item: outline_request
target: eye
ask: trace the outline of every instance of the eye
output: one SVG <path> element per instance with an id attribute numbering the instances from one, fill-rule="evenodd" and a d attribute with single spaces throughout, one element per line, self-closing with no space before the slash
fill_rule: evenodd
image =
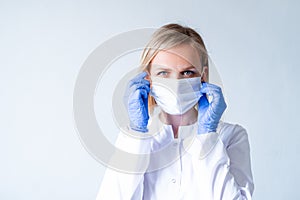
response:
<path id="1" fill-rule="evenodd" d="M 183 71 L 182 74 L 183 76 L 187 77 L 191 77 L 195 75 L 196 73 L 194 71 L 188 70 L 187 71 Z"/>
<path id="2" fill-rule="evenodd" d="M 167 76 L 167 71 L 161 71 L 157 73 L 157 76 Z"/>

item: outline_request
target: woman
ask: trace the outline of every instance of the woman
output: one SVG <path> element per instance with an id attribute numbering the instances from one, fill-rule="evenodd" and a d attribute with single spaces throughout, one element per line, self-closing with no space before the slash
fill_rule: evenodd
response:
<path id="1" fill-rule="evenodd" d="M 250 152 L 248 138 L 245 129 L 240 126 L 219 121 L 226 107 L 222 92 L 218 86 L 208 83 L 208 58 L 206 48 L 200 35 L 193 29 L 176 24 L 167 24 L 156 31 L 143 52 L 141 63 L 141 73 L 131 80 L 128 86 L 126 101 L 130 123 L 128 127 L 129 132 L 142 135 L 149 134 L 148 139 L 137 139 L 121 133 L 116 143 L 119 148 L 132 153 L 151 154 L 150 158 L 136 163 L 146 166 L 143 173 L 128 174 L 108 169 L 105 174 L 97 199 L 186 199 L 190 200 L 197 199 L 203 199 L 207 200 L 214 199 L 251 199 L 254 189 L 250 161 Z"/>

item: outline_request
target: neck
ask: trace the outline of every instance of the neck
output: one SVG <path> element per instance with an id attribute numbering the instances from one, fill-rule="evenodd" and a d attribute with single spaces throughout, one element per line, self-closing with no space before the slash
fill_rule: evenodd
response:
<path id="1" fill-rule="evenodd" d="M 179 115 L 171 115 L 162 111 L 160 117 L 161 121 L 166 124 L 171 125 L 173 130 L 174 138 L 177 138 L 178 136 L 178 130 L 179 126 L 183 126 L 190 125 L 196 122 L 198 113 L 196 109 L 194 107 L 187 112 L 183 114 Z"/>

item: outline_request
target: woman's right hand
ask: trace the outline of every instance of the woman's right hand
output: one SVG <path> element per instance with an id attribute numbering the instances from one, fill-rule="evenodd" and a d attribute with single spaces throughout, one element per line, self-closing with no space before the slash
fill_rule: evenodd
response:
<path id="1" fill-rule="evenodd" d="M 147 75 L 147 73 L 146 72 L 142 72 L 132 79 L 129 83 L 127 87 L 128 96 L 127 109 L 129 117 L 130 123 L 130 128 L 133 130 L 141 132 L 146 132 L 148 131 L 147 126 L 149 118 L 148 109 L 148 95 L 150 91 L 150 83 L 148 80 L 144 79 Z"/>

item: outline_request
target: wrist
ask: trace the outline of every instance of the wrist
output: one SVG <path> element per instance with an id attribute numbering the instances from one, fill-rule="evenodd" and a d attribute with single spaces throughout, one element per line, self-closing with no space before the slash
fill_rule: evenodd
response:
<path id="1" fill-rule="evenodd" d="M 130 126 L 129 126 L 131 130 L 132 130 L 144 133 L 148 132 L 148 131 L 147 127 L 143 126 L 137 126 L 131 123 L 130 122 Z"/>
<path id="2" fill-rule="evenodd" d="M 199 128 L 198 126 L 198 134 L 203 134 L 207 133 L 216 132 L 217 127 L 213 126 L 214 127 L 210 126 L 207 126 L 199 124 L 198 123 Z"/>

